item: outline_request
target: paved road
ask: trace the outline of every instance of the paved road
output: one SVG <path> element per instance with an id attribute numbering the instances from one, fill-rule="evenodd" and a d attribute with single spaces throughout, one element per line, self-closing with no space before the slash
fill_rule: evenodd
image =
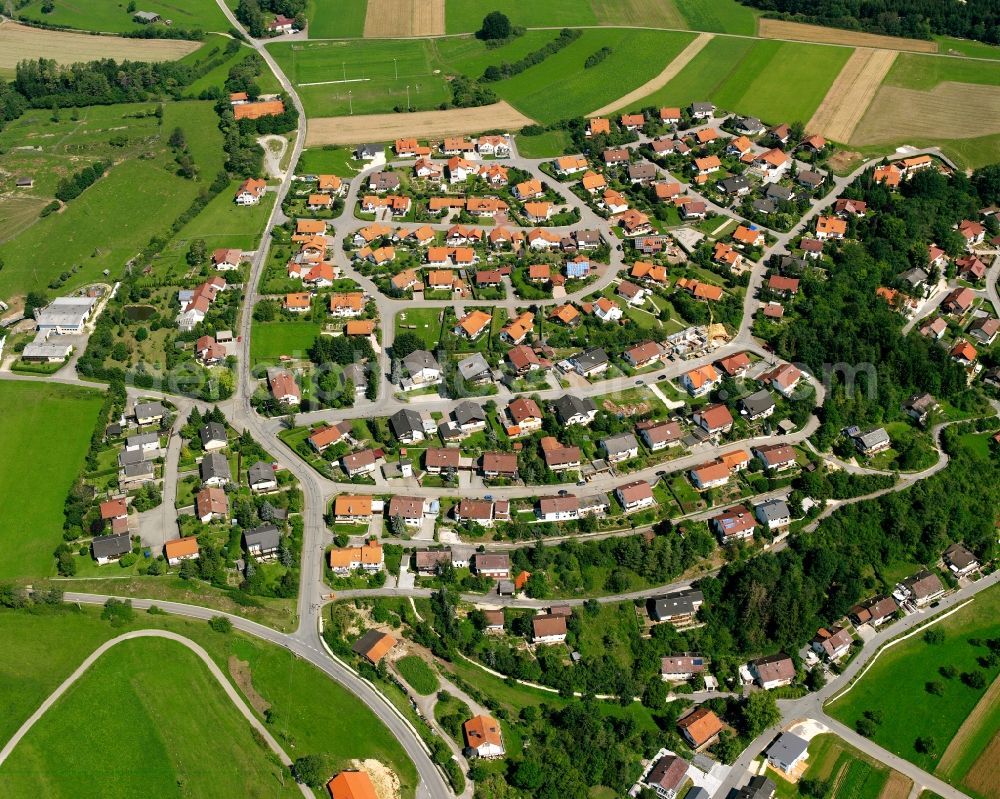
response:
<path id="1" fill-rule="evenodd" d="M 185 637 L 169 631 L 147 629 L 128 632 L 109 640 L 102 644 L 64 681 L 45 699 L 41 705 L 18 729 L 0 752 L 0 767 L 4 763 L 23 738 L 42 717 L 86 672 L 106 651 L 123 642 L 143 638 L 158 638 L 174 641 L 186 647 L 199 657 L 241 714 L 257 732 L 285 766 L 291 766 L 292 760 L 263 723 L 259 720 L 215 662 L 202 646 Z M 308 799 L 313 799 L 314 794 L 307 786 L 299 784 L 300 792 Z"/>

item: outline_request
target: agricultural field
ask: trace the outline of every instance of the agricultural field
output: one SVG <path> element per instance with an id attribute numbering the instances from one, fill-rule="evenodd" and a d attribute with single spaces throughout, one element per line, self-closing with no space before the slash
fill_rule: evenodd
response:
<path id="1" fill-rule="evenodd" d="M 310 0 L 306 13 L 308 20 L 308 34 L 310 39 L 347 38 L 360 38 L 364 34 L 367 0 Z"/>
<path id="2" fill-rule="evenodd" d="M 942 643 L 929 643 L 918 634 L 884 651 L 868 672 L 845 694 L 826 707 L 829 713 L 846 724 L 854 726 L 867 710 L 882 714 L 882 721 L 876 727 L 872 737 L 875 742 L 927 770 L 935 770 L 956 734 L 981 700 L 988 685 L 1000 675 L 1000 666 L 984 663 L 988 652 L 984 642 L 1000 635 L 1000 589 L 994 587 L 979 594 L 974 600 L 932 627 L 945 635 Z M 992 713 L 981 719 L 979 729 L 969 737 L 962 752 L 951 752 L 945 764 L 948 774 L 941 774 L 956 783 L 963 778 L 962 769 L 968 768 L 997 732 L 997 715 Z M 932 739 L 931 751 L 916 751 L 917 738 Z M 967 683 L 971 674 L 978 674 L 986 683 L 979 689 Z M 920 712 L 899 712 L 907 707 Z M 991 717 L 993 726 L 981 723 Z"/>
<path id="3" fill-rule="evenodd" d="M 42 11 L 43 0 L 32 0 L 17 12 L 26 19 L 42 21 L 47 24 L 87 31 L 110 33 L 123 33 L 144 29 L 145 25 L 134 20 L 132 14 L 126 10 L 126 4 L 116 0 L 67 0 L 55 3 L 53 10 L 47 13 Z M 173 28 L 198 29 L 205 31 L 227 31 L 230 25 L 214 0 L 187 0 L 183 3 L 167 2 L 160 0 L 143 0 L 139 10 L 157 13 L 165 20 L 170 20 Z"/>
<path id="4" fill-rule="evenodd" d="M 392 735 L 359 700 L 315 668 L 278 647 L 235 633 L 224 637 L 210 630 L 204 622 L 138 613 L 134 622 L 116 630 L 99 618 L 100 608 L 86 608 L 82 611 L 68 609 L 41 614 L 0 610 L 0 643 L 10 655 L 5 665 L 0 662 L 0 705 L 9 711 L 0 717 L 0 737 L 5 741 L 73 669 L 102 642 L 129 629 L 156 627 L 168 629 L 199 642 L 229 677 L 260 717 L 271 707 L 269 729 L 293 758 L 307 753 L 321 756 L 332 772 L 356 759 L 376 759 L 389 766 L 401 780 L 402 799 L 413 799 L 417 781 L 416 770 Z M 212 680 L 199 660 L 160 692 L 170 704 L 163 709 L 165 718 L 176 718 L 175 712 L 196 719 L 177 698 L 176 679 L 188 684 L 197 672 Z M 128 795 L 145 794 L 146 768 L 141 767 Z M 167 744 L 178 747 L 180 738 L 170 729 L 163 736 Z M 255 743 L 247 742 L 245 752 L 266 755 Z M 66 736 L 67 747 L 80 739 L 79 729 Z M 272 781 L 266 795 L 281 791 L 281 785 Z M 119 704 L 112 700 L 102 706 L 111 713 Z M 74 698 L 74 692 L 69 693 L 52 713 Z M 245 795 L 260 795 L 260 782 Z M 79 797 L 83 779 L 72 786 Z M 201 740 L 196 732 L 186 740 Z M 211 790 L 198 795 L 221 795 Z M 177 660 L 171 650 L 169 662 Z M 230 703 L 228 713 L 237 713 Z"/>
<path id="5" fill-rule="evenodd" d="M 699 31 L 715 32 L 745 36 L 754 36 L 757 31 L 757 21 L 759 11 L 744 5 L 735 0 L 675 0 L 675 4 L 686 21 L 689 29 Z"/>
<path id="6" fill-rule="evenodd" d="M 947 82 L 993 86 L 1000 86 L 1000 63 L 991 63 L 966 59 L 951 59 L 906 53 L 900 55 L 884 81 L 884 85 L 924 91 L 932 90 L 942 83 Z"/>
<path id="7" fill-rule="evenodd" d="M 27 734 L 0 769 L 7 797 L 36 797 L 42 784 L 51 797 L 134 796 L 136 775 L 141 773 L 144 789 L 163 796 L 182 785 L 194 795 L 233 795 L 250 793 L 264 784 L 274 785 L 274 795 L 292 797 L 299 793 L 292 780 L 282 779 L 282 768 L 273 762 L 266 744 L 256 742 L 248 724 L 198 657 L 176 641 L 141 639 L 120 643 L 103 655 Z M 114 758 L 78 758 L 79 752 L 96 750 L 115 740 Z M 182 684 L 189 704 L 178 702 L 177 686 Z M 210 729 L 202 722 L 206 717 L 213 719 Z M 198 713 L 187 712 L 189 707 L 198 707 Z"/>
<path id="8" fill-rule="evenodd" d="M 661 72 L 694 37 L 690 33 L 619 29 L 590 29 L 570 45 L 541 63 L 511 78 L 490 85 L 496 93 L 526 115 L 542 122 L 550 122 L 586 114 L 617 99 L 636 86 L 646 82 Z M 591 69 L 582 68 L 586 57 L 607 46 L 613 53 Z M 562 75 L 556 92 L 551 79 L 552 75 Z M 622 75 L 628 75 L 628 83 L 622 81 Z"/>
<path id="9" fill-rule="evenodd" d="M 446 33 L 470 33 L 479 30 L 484 16 L 494 9 L 500 10 L 508 16 L 514 25 L 529 27 L 553 27 L 595 25 L 600 24 L 590 3 L 571 0 L 547 0 L 541 3 L 534 0 L 502 0 L 491 5 L 485 5 L 479 0 L 446 0 Z"/>
<path id="10" fill-rule="evenodd" d="M 99 392 L 49 383 L 27 383 L 0 381 L 0 452 L 7 453 L 0 467 L 0 495 L 10 498 L 21 495 L 26 485 L 32 486 L 32 501 L 21 503 L 7 502 L 0 504 L 0 540 L 6 556 L 0 560 L 0 579 L 50 575 L 54 569 L 53 552 L 62 539 L 63 507 L 69 490 L 82 467 L 102 399 Z M 52 420 L 59 420 L 60 435 L 49 436 L 46 446 L 38 446 L 40 432 L 52 428 Z"/>
<path id="11" fill-rule="evenodd" d="M 109 58 L 120 60 L 141 60 L 153 62 L 177 60 L 199 48 L 199 42 L 171 39 L 137 39 L 107 36 L 103 37 L 73 32 L 46 30 L 22 25 L 8 21 L 0 21 L 0 69 L 11 70 L 22 60 L 42 57 L 52 59 L 65 64 Z"/>
<path id="12" fill-rule="evenodd" d="M 309 117 L 348 115 L 353 107 L 353 114 L 366 114 L 392 111 L 394 107 L 406 108 L 408 85 L 411 107 L 427 110 L 451 99 L 444 76 L 433 71 L 438 67 L 433 63 L 431 39 L 413 39 L 404 41 L 354 41 L 292 42 L 272 44 L 268 48 L 290 80 L 296 84 Z"/>
<path id="13" fill-rule="evenodd" d="M 891 68 L 899 51 L 856 48 L 834 81 L 822 102 L 807 124 L 807 130 L 821 134 L 837 142 L 847 142 L 852 138 L 854 131 L 878 90 L 885 76 Z"/>
<path id="14" fill-rule="evenodd" d="M 112 277 L 120 274 L 123 267 L 153 235 L 164 233 L 222 167 L 222 138 L 211 102 L 166 103 L 162 121 L 155 119 L 153 104 L 105 106 L 78 110 L 76 121 L 72 111 L 62 111 L 59 123 L 51 123 L 50 112 L 32 112 L 8 127 L 3 136 L 21 136 L 23 141 L 40 142 L 42 160 L 37 162 L 41 184 L 38 193 L 53 192 L 58 178 L 74 172 L 97 157 L 111 157 L 115 150 L 108 142 L 119 137 L 151 157 L 135 158 L 117 164 L 102 178 L 58 212 L 36 222 L 17 237 L 0 245 L 0 256 L 6 264 L 0 275 L 0 297 L 37 288 L 42 289 L 63 272 L 72 273 L 60 290 L 67 290 L 102 278 L 102 271 L 108 268 Z M 195 181 L 176 176 L 166 139 L 177 125 L 185 130 L 190 150 L 201 177 Z M 38 154 L 19 151 L 14 156 L 27 169 Z M 44 172 L 51 163 L 56 173 L 47 177 Z M 137 112 L 147 116 L 136 124 Z M 148 203 L 150 196 L 158 197 L 158 203 Z"/>
<path id="15" fill-rule="evenodd" d="M 557 38 L 559 31 L 553 30 L 529 31 L 500 47 L 488 48 L 484 42 L 472 36 L 451 36 L 433 40 L 431 44 L 435 57 L 446 65 L 448 70 L 475 78 L 481 76 L 488 66 L 505 62 L 513 62 L 542 47 Z"/>
<path id="16" fill-rule="evenodd" d="M 972 58 L 1000 60 L 1000 46 L 992 45 L 976 41 L 942 36 L 937 36 L 938 50 L 942 53 L 961 55 Z"/>
<path id="17" fill-rule="evenodd" d="M 320 332 L 321 326 L 314 322 L 299 322 L 279 321 L 281 322 L 254 323 L 251 338 L 251 362 L 255 365 L 261 363 L 269 365 L 276 365 L 281 355 L 299 358 L 304 358 Z"/>
<path id="18" fill-rule="evenodd" d="M 758 35 L 763 38 L 790 40 L 855 47 L 859 46 L 888 49 L 909 50 L 917 52 L 936 53 L 938 49 L 937 42 L 920 39 L 912 39 L 880 35 L 817 25 L 805 24 L 761 17 L 758 22 Z"/>
<path id="19" fill-rule="evenodd" d="M 441 35 L 445 33 L 445 0 L 368 0 L 364 28 L 364 37 L 371 38 L 424 36 Z"/>
<path id="20" fill-rule="evenodd" d="M 565 130 L 557 129 L 535 136 L 518 136 L 516 140 L 519 154 L 527 158 L 542 158 L 553 157 L 567 153 L 572 147 L 572 141 Z"/>
<path id="21" fill-rule="evenodd" d="M 714 37 L 678 76 L 637 105 L 682 105 L 701 100 L 711 100 L 724 109 L 758 116 L 769 121 L 807 121 L 819 106 L 832 83 L 852 53 L 849 49 L 817 46 L 807 44 Z"/>

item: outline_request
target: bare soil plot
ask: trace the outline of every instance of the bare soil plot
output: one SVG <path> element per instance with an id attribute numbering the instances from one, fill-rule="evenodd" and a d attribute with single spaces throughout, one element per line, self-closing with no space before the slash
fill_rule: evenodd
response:
<path id="1" fill-rule="evenodd" d="M 155 62 L 177 60 L 197 49 L 202 43 L 192 41 L 160 39 L 136 39 L 39 29 L 8 21 L 0 21 L 0 69 L 13 69 L 21 59 L 49 58 L 64 64 L 109 58 L 117 60 L 137 60 Z"/>
<path id="2" fill-rule="evenodd" d="M 913 786 L 913 781 L 901 773 L 894 770 L 890 770 L 888 779 L 877 799 L 907 799 Z"/>
<path id="3" fill-rule="evenodd" d="M 445 33 L 445 0 L 368 0 L 363 35 L 367 38 L 385 38 L 440 35 Z"/>
<path id="4" fill-rule="evenodd" d="M 934 53 L 938 52 L 937 42 L 922 40 L 887 36 L 765 18 L 761 17 L 758 26 L 758 35 L 763 38 L 782 39 L 829 44 Z"/>
<path id="5" fill-rule="evenodd" d="M 981 733 L 984 722 L 1000 701 L 1000 677 L 993 681 L 990 687 L 980 699 L 973 710 L 967 717 L 950 742 L 936 768 L 939 773 L 949 774 L 962 755 L 967 746 Z"/>
<path id="6" fill-rule="evenodd" d="M 806 126 L 809 133 L 819 133 L 835 141 L 846 142 L 850 140 L 853 133 L 870 104 L 899 53 L 894 50 L 875 50 L 868 48 L 857 48 L 834 81 L 820 105 Z"/>
<path id="7" fill-rule="evenodd" d="M 1000 769 L 997 765 L 1000 761 L 1000 731 L 993 736 L 990 743 L 983 751 L 963 780 L 963 785 L 983 796 L 994 798 L 1000 796 Z"/>
<path id="8" fill-rule="evenodd" d="M 592 112 L 589 116 L 600 116 L 639 102 L 649 95 L 659 90 L 680 73 L 703 48 L 715 37 L 711 33 L 700 33 L 691 43 L 668 64 L 660 74 L 618 99 Z"/>
<path id="9" fill-rule="evenodd" d="M 1000 87 L 949 82 L 944 82 L 927 92 L 882 85 L 855 131 L 850 144 L 874 144 L 904 140 L 910 137 L 914 139 L 963 139 L 993 134 L 1000 129 Z M 977 109 L 971 115 L 968 109 Z"/>
<path id="10" fill-rule="evenodd" d="M 504 101 L 492 105 L 473 108 L 398 114 L 394 113 L 313 119 L 309 121 L 306 147 L 330 144 L 355 144 L 369 142 L 390 141 L 402 137 L 429 138 L 472 133 L 493 129 L 517 130 L 534 122 Z"/>
<path id="11" fill-rule="evenodd" d="M 257 712 L 263 715 L 272 706 L 256 690 L 252 683 L 252 677 L 249 663 L 238 658 L 231 654 L 228 661 L 228 669 L 231 676 L 244 695 Z"/>

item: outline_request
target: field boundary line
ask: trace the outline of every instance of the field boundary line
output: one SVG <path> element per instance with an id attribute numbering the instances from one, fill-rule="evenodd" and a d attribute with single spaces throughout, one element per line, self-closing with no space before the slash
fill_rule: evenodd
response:
<path id="1" fill-rule="evenodd" d="M 967 741 L 965 740 L 978 730 L 983 717 L 1000 699 L 1000 676 L 997 676 L 955 733 L 935 767 L 935 771 L 939 771 L 943 774 L 947 774 L 953 764 L 959 757 Z"/>
<path id="2" fill-rule="evenodd" d="M 157 638 L 170 640 L 185 646 L 201 660 L 235 706 L 285 766 L 291 766 L 292 760 L 249 707 L 204 648 L 189 638 L 165 630 L 145 629 L 128 632 L 106 641 L 96 649 L 44 700 L 40 706 L 18 729 L 0 752 L 0 766 L 4 763 L 23 738 L 52 707 L 92 666 L 102 656 L 113 647 L 126 641 L 144 638 Z M 296 783 L 304 797 L 312 799 L 313 794 L 307 786 Z"/>
<path id="3" fill-rule="evenodd" d="M 588 116 L 595 117 L 610 113 L 629 104 L 639 101 L 663 87 L 679 74 L 710 41 L 714 38 L 715 34 L 702 32 L 698 34 L 675 58 L 671 60 L 661 72 L 640 86 L 608 104 L 592 112 Z"/>
<path id="4" fill-rule="evenodd" d="M 930 619 L 926 623 L 918 625 L 914 629 L 895 638 L 882 645 L 864 667 L 848 684 L 842 691 L 827 700 L 823 705 L 832 703 L 840 699 L 848 693 L 854 686 L 871 668 L 877 661 L 883 652 L 901 642 L 906 640 L 943 620 L 974 601 L 974 596 L 951 609 Z"/>
<path id="5" fill-rule="evenodd" d="M 876 95 L 900 51 L 883 49 L 857 48 L 837 75 L 806 127 L 810 132 L 820 133 L 829 138 L 842 143 L 849 142 Z"/>

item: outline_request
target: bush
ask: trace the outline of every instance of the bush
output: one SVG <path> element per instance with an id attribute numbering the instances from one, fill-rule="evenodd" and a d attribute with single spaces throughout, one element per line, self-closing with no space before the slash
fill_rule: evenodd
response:
<path id="1" fill-rule="evenodd" d="M 213 616 L 209 621 L 209 626 L 215 631 L 220 633 L 227 634 L 231 632 L 233 625 L 229 618 L 224 616 Z"/>
<path id="2" fill-rule="evenodd" d="M 589 56 L 584 63 L 584 68 L 587 69 L 596 66 L 608 57 L 612 53 L 612 49 L 605 46 Z"/>
<path id="3" fill-rule="evenodd" d="M 943 631 L 937 628 L 933 628 L 925 631 L 923 638 L 927 644 L 936 645 L 943 643 L 945 639 L 945 635 Z"/>
<path id="4" fill-rule="evenodd" d="M 513 32 L 513 27 L 508 17 L 500 11 L 493 11 L 484 17 L 481 29 L 476 34 L 478 38 L 488 41 L 495 40 L 502 40 L 511 36 Z"/>

